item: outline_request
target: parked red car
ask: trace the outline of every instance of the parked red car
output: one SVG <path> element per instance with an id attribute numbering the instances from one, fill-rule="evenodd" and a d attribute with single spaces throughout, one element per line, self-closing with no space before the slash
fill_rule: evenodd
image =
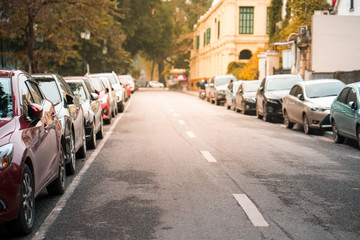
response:
<path id="1" fill-rule="evenodd" d="M 35 197 L 46 187 L 49 194 L 55 195 L 63 193 L 65 188 L 65 176 L 66 178 L 64 155 L 61 143 L 62 132 L 61 125 L 56 115 L 55 108 L 51 102 L 47 100 L 38 86 L 27 73 L 19 70 L 10 70 L 0 69 L 0 190 L 0 224 L 4 223 L 9 231 L 16 234 L 29 234 L 32 230 L 34 222 L 35 212 Z"/>
<path id="2" fill-rule="evenodd" d="M 100 78 L 101 77 L 89 76 L 88 77 L 89 81 L 93 89 L 98 95 L 98 99 L 100 100 L 102 109 L 102 117 L 104 121 L 105 122 L 109 124 L 110 124 L 112 119 L 111 108 L 110 96 L 108 91 L 107 91 Z"/>
<path id="3" fill-rule="evenodd" d="M 118 75 L 118 78 L 121 83 L 122 84 L 125 91 L 124 93 L 126 102 L 129 99 L 131 95 L 131 87 L 129 81 L 128 83 L 128 79 L 127 75 L 123 76 L 125 75 Z"/>

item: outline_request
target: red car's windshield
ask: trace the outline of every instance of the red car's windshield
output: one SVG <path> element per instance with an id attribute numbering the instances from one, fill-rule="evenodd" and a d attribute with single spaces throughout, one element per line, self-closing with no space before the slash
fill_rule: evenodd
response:
<path id="1" fill-rule="evenodd" d="M 0 118 L 8 118 L 13 116 L 13 103 L 12 98 L 11 83 L 10 78 L 0 78 Z"/>

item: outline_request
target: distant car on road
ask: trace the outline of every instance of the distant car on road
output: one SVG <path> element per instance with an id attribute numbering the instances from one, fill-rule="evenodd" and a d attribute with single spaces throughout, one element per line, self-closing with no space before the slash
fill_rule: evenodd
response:
<path id="1" fill-rule="evenodd" d="M 6 223 L 5 225 L 12 234 L 22 235 L 31 233 L 34 225 L 35 213 L 35 199 L 46 186 L 48 194 L 55 195 L 62 194 L 65 189 L 65 184 L 66 172 L 65 167 L 64 154 L 61 142 L 63 137 L 61 124 L 56 115 L 56 111 L 53 104 L 44 96 L 37 83 L 25 72 L 18 70 L 0 70 L 0 224 Z"/>
<path id="2" fill-rule="evenodd" d="M 259 119 L 263 118 L 264 121 L 272 121 L 273 118 L 282 118 L 282 98 L 286 95 L 295 83 L 303 81 L 303 79 L 298 75 L 284 74 L 279 75 L 274 75 L 268 76 L 262 80 L 261 84 L 257 91 L 256 98 L 256 114 Z"/>
<path id="3" fill-rule="evenodd" d="M 323 80 L 315 80 L 300 82 L 297 83 L 293 86 L 288 95 L 284 96 L 283 101 L 283 113 L 284 123 L 286 127 L 291 129 L 296 124 L 302 124 L 305 133 L 310 135 L 313 129 L 325 129 L 323 130 L 331 129 L 330 118 L 330 107 L 333 101 L 346 84 L 338 80 L 331 79 L 327 80 Z"/>
<path id="4" fill-rule="evenodd" d="M 236 111 L 240 111 L 244 114 L 257 111 L 256 110 L 256 93 L 258 88 L 259 88 L 261 81 L 259 80 L 254 80 L 252 81 L 244 81 L 241 83 L 235 96 L 235 109 Z"/>
<path id="5" fill-rule="evenodd" d="M 333 138 L 336 143 L 340 143 L 344 142 L 344 139 L 347 138 L 357 140 L 360 149 L 360 82 L 356 83 L 348 84 L 344 88 L 340 93 L 331 106 L 330 113 L 330 118 L 332 126 L 333 132 Z"/>
<path id="6" fill-rule="evenodd" d="M 151 80 L 150 82 L 149 80 L 149 87 L 154 88 L 164 88 L 164 84 L 155 80 Z"/>

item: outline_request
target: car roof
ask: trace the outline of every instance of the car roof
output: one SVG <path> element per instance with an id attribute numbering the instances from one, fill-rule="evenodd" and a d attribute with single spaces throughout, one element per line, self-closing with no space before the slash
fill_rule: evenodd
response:
<path id="1" fill-rule="evenodd" d="M 298 77 L 302 79 L 300 75 L 290 74 L 280 74 L 276 75 L 271 75 L 266 77 L 267 79 L 271 78 L 269 79 L 274 78 L 287 78 Z"/>
<path id="2" fill-rule="evenodd" d="M 319 79 L 317 80 L 310 80 L 296 83 L 296 84 L 305 86 L 310 85 L 320 84 L 329 83 L 337 83 L 341 82 L 342 84 L 342 81 L 335 79 Z M 345 86 L 345 83 L 344 84 Z"/>

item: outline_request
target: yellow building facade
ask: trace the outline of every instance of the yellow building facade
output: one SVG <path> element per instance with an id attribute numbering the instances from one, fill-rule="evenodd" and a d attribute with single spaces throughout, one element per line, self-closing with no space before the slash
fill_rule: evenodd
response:
<path id="1" fill-rule="evenodd" d="M 257 50 L 259 48 L 265 48 L 268 41 L 268 10 L 272 0 L 218 0 L 208 11 L 207 13 L 200 18 L 195 26 L 193 31 L 194 43 L 191 53 L 190 62 L 190 79 L 189 88 L 196 89 L 196 82 L 200 82 L 204 78 L 210 78 L 216 75 L 224 75 L 227 71 L 228 63 L 236 61 L 246 63 Z"/>

